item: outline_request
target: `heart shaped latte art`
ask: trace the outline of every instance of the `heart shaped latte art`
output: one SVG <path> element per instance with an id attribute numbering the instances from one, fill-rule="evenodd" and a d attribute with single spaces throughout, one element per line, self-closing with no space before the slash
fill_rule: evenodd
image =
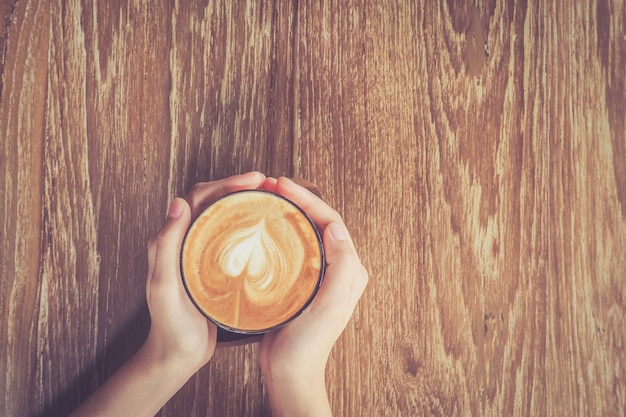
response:
<path id="1" fill-rule="evenodd" d="M 275 275 L 284 275 L 288 268 L 287 262 L 283 253 L 268 231 L 266 225 L 265 216 L 258 223 L 235 232 L 224 238 L 218 250 L 218 256 L 219 264 L 224 274 L 232 278 L 244 279 L 244 290 L 247 296 L 253 299 L 258 298 L 256 292 L 269 290 L 275 279 L 281 279 Z"/>

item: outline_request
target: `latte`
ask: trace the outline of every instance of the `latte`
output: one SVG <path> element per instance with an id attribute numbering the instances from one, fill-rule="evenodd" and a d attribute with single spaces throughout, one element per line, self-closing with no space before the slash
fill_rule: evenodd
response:
<path id="1" fill-rule="evenodd" d="M 325 263 L 321 240 L 315 226 L 305 213 L 293 203 L 282 197 L 265 191 L 251 190 L 233 193 L 215 202 L 199 215 L 188 231 L 184 241 L 181 256 L 181 268 L 185 287 L 191 299 L 204 315 L 224 329 L 237 333 L 262 333 L 276 328 L 286 323 L 299 314 L 313 298 L 321 282 Z"/>

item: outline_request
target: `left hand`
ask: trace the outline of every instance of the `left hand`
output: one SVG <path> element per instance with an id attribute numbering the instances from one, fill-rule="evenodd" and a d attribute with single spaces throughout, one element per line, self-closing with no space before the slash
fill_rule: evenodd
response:
<path id="1" fill-rule="evenodd" d="M 148 257 L 149 265 L 146 292 L 151 321 L 151 326 L 144 348 L 151 352 L 151 356 L 167 361 L 188 372 L 190 376 L 208 362 L 215 350 L 217 333 L 216 327 L 199 312 L 188 297 L 183 285 L 180 270 L 180 254 L 183 240 L 192 220 L 209 204 L 225 195 L 238 190 L 260 188 L 265 181 L 265 176 L 257 171 L 227 178 L 218 181 L 196 184 L 185 198 L 175 198 L 171 203 L 165 224 L 155 237 L 151 238 L 148 248 Z"/>

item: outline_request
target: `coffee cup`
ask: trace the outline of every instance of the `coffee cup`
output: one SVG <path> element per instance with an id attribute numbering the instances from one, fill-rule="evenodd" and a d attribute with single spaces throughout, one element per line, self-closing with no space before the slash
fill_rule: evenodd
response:
<path id="1" fill-rule="evenodd" d="M 324 275 L 325 261 L 322 240 L 314 223 L 300 207 L 282 196 L 261 190 L 243 190 L 220 198 L 199 214 L 186 233 L 181 252 L 181 270 L 184 286 L 190 298 L 201 313 L 218 326 L 218 342 L 231 342 L 272 331 L 284 326 L 300 314 L 311 302 L 320 286 Z"/>

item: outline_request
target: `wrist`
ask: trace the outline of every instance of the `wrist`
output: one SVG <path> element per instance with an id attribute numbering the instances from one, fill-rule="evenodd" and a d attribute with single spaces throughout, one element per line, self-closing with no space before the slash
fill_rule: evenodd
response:
<path id="1" fill-rule="evenodd" d="M 311 416 L 331 416 L 331 412 L 326 389 L 324 367 L 314 372 L 301 372 L 297 370 L 290 371 L 263 369 L 263 374 L 273 417 L 292 416 L 302 417 Z"/>
<path id="2" fill-rule="evenodd" d="M 110 416 L 129 415 L 141 417 L 141 416 L 154 416 L 164 404 L 184 385 L 193 374 L 191 368 L 179 366 L 178 362 L 163 354 L 148 340 L 127 362 L 72 414 L 73 417 L 92 416 Z"/>
<path id="3" fill-rule="evenodd" d="M 203 366 L 208 362 L 208 357 L 206 360 L 198 355 L 187 355 L 172 353 L 165 344 L 160 342 L 151 332 L 137 354 L 142 362 L 147 366 L 152 367 L 164 376 L 173 380 L 186 381 L 190 378 Z"/>

